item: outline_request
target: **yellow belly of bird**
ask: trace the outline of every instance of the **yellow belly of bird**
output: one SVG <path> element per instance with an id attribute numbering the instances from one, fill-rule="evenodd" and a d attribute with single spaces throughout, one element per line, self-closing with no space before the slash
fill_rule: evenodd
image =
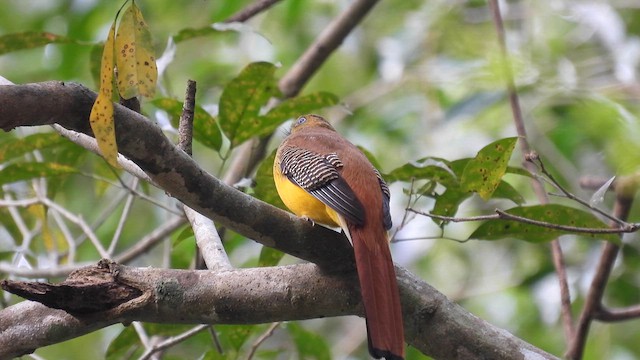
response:
<path id="1" fill-rule="evenodd" d="M 290 181 L 287 177 L 274 169 L 274 181 L 280 197 L 284 203 L 292 212 L 298 216 L 307 218 L 319 223 L 336 227 L 340 227 L 339 223 L 338 214 L 332 209 L 319 200 L 314 197 L 298 186 Z"/>

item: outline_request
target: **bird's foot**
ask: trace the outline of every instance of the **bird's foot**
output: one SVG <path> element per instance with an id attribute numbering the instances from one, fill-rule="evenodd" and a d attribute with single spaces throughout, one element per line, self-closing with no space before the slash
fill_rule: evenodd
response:
<path id="1" fill-rule="evenodd" d="M 306 215 L 302 215 L 301 218 L 306 221 L 310 222 L 312 226 L 315 226 L 315 221 L 307 216 Z"/>

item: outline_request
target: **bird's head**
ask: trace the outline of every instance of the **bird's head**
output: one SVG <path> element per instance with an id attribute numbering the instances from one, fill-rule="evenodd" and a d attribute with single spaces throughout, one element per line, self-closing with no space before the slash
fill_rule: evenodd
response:
<path id="1" fill-rule="evenodd" d="M 294 133 L 300 130 L 305 128 L 320 127 L 329 129 L 335 131 L 335 129 L 331 126 L 327 120 L 320 116 L 312 114 L 308 114 L 300 117 L 294 121 L 291 127 L 291 133 Z"/>

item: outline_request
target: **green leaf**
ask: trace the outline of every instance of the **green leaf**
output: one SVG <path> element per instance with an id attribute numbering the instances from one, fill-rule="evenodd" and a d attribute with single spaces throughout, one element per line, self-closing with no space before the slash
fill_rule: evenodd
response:
<path id="1" fill-rule="evenodd" d="M 194 139 L 209 148 L 219 151 L 222 145 L 222 135 L 215 118 L 200 106 L 196 106 L 194 113 Z M 168 112 L 172 118 L 171 121 L 176 128 L 178 125 L 179 119 L 182 113 L 183 103 L 174 99 L 166 98 L 154 99 L 151 103 L 155 106 Z"/>
<path id="2" fill-rule="evenodd" d="M 271 97 L 277 95 L 277 85 L 274 78 L 276 68 L 273 64 L 265 62 L 251 63 L 236 77 L 224 89 L 219 102 L 219 123 L 224 133 L 230 141 L 232 148 L 256 135 L 260 134 L 263 125 L 260 120 L 259 113 L 261 109 Z"/>
<path id="3" fill-rule="evenodd" d="M 524 197 L 514 188 L 508 183 L 504 181 L 501 181 L 493 194 L 493 198 L 502 198 L 510 200 L 514 202 L 515 204 L 520 205 L 524 203 L 525 201 Z"/>
<path id="4" fill-rule="evenodd" d="M 5 141 L 0 144 L 0 162 L 4 162 L 16 157 L 20 156 L 35 150 L 39 150 L 64 144 L 69 141 L 56 133 L 40 133 L 27 136 L 23 138 L 10 138 L 9 140 Z"/>
<path id="5" fill-rule="evenodd" d="M 446 186 L 456 181 L 455 177 L 449 166 L 448 161 L 438 158 L 427 157 L 417 161 L 411 162 L 393 170 L 389 173 L 383 176 L 388 183 L 399 181 L 410 182 L 414 180 L 429 180 L 438 182 Z"/>
<path id="6" fill-rule="evenodd" d="M 459 206 L 464 200 L 470 196 L 470 192 L 462 191 L 459 187 L 455 186 L 446 189 L 441 195 L 437 196 L 435 204 L 433 210 L 430 212 L 435 215 L 448 216 L 454 216 L 457 211 Z M 441 220 L 433 219 L 437 223 L 441 223 Z"/>
<path id="7" fill-rule="evenodd" d="M 216 325 L 216 330 L 219 336 L 219 338 L 224 348 L 226 346 L 231 346 L 237 353 L 250 336 L 255 333 L 262 327 L 258 325 Z"/>
<path id="8" fill-rule="evenodd" d="M 488 145 L 479 151 L 475 158 L 469 162 L 465 168 L 461 178 L 461 186 L 463 190 L 476 193 L 485 200 L 489 199 L 500 183 L 502 177 L 506 171 L 508 163 L 518 137 L 512 137 L 499 140 Z"/>
<path id="9" fill-rule="evenodd" d="M 174 42 L 177 44 L 184 41 L 192 39 L 197 37 L 206 36 L 221 32 L 217 30 L 210 26 L 206 26 L 199 28 L 185 28 L 179 31 L 173 38 Z"/>
<path id="10" fill-rule="evenodd" d="M 183 230 L 179 232 L 177 236 L 173 239 L 172 243 L 172 247 L 176 247 L 177 246 L 185 240 L 189 239 L 194 238 L 194 234 L 193 229 L 191 226 L 185 226 Z"/>
<path id="11" fill-rule="evenodd" d="M 69 43 L 74 41 L 67 37 L 47 32 L 42 32 L 30 31 L 27 32 L 7 34 L 0 37 L 0 55 L 18 50 L 31 49 L 53 43 Z"/>
<path id="12" fill-rule="evenodd" d="M 102 55 L 104 47 L 104 43 L 99 43 L 92 46 L 89 57 L 89 67 L 90 73 L 96 87 L 100 87 L 101 81 L 100 77 L 101 67 Z"/>
<path id="13" fill-rule="evenodd" d="M 330 349 L 323 337 L 313 332 L 308 331 L 295 323 L 287 323 L 287 329 L 295 344 L 298 352 L 298 359 L 308 359 L 327 360 L 331 359 L 331 354 Z"/>
<path id="14" fill-rule="evenodd" d="M 17 163 L 9 165 L 0 171 L 0 184 L 4 184 L 41 177 L 48 177 L 78 173 L 79 170 L 71 166 L 55 163 L 24 162 L 26 163 Z"/>
<path id="15" fill-rule="evenodd" d="M 141 347 L 140 341 L 136 331 L 132 326 L 128 326 L 123 329 L 118 336 L 117 336 L 112 340 L 107 349 L 105 356 L 105 360 L 118 360 L 123 358 L 127 355 L 131 356 L 130 352 L 132 348 L 137 349 Z"/>
<path id="16" fill-rule="evenodd" d="M 287 210 L 287 208 L 280 198 L 277 192 L 273 178 L 273 167 L 276 151 L 274 150 L 271 155 L 263 160 L 258 169 L 255 177 L 256 185 L 254 189 L 254 196 L 263 201 L 282 209 Z"/>
<path id="17" fill-rule="evenodd" d="M 336 95 L 325 92 L 318 92 L 285 100 L 269 111 L 268 113 L 261 117 L 262 128 L 258 135 L 267 135 L 273 132 L 283 121 L 303 115 L 325 107 L 336 105 L 340 99 Z"/>
<path id="18" fill-rule="evenodd" d="M 233 356 L 227 352 L 225 352 L 221 354 L 218 350 L 214 348 L 206 352 L 200 359 L 201 360 L 218 360 L 233 359 Z"/>
<path id="19" fill-rule="evenodd" d="M 273 248 L 265 246 L 263 246 L 259 257 L 258 266 L 263 267 L 275 266 L 278 264 L 285 254 L 283 252 Z"/>
<path id="20" fill-rule="evenodd" d="M 572 232 L 554 229 L 511 220 L 496 219 L 486 221 L 470 235 L 469 239 L 490 240 L 495 240 L 507 238 L 514 238 L 535 243 L 540 243 L 550 241 L 562 235 L 572 234 Z M 577 227 L 601 229 L 605 229 L 609 227 L 592 214 L 581 210 L 557 204 L 548 204 L 525 207 L 516 207 L 505 211 L 513 215 L 530 219 L 554 224 Z M 578 235 L 597 239 L 601 239 L 620 244 L 620 238 L 614 234 L 597 234 L 573 233 Z"/>

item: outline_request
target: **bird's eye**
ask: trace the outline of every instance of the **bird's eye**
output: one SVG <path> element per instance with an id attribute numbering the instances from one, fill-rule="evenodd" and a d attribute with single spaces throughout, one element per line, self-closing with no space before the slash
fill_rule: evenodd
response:
<path id="1" fill-rule="evenodd" d="M 296 125 L 300 125 L 307 121 L 307 119 L 305 117 L 301 117 L 297 119 L 296 124 Z"/>

